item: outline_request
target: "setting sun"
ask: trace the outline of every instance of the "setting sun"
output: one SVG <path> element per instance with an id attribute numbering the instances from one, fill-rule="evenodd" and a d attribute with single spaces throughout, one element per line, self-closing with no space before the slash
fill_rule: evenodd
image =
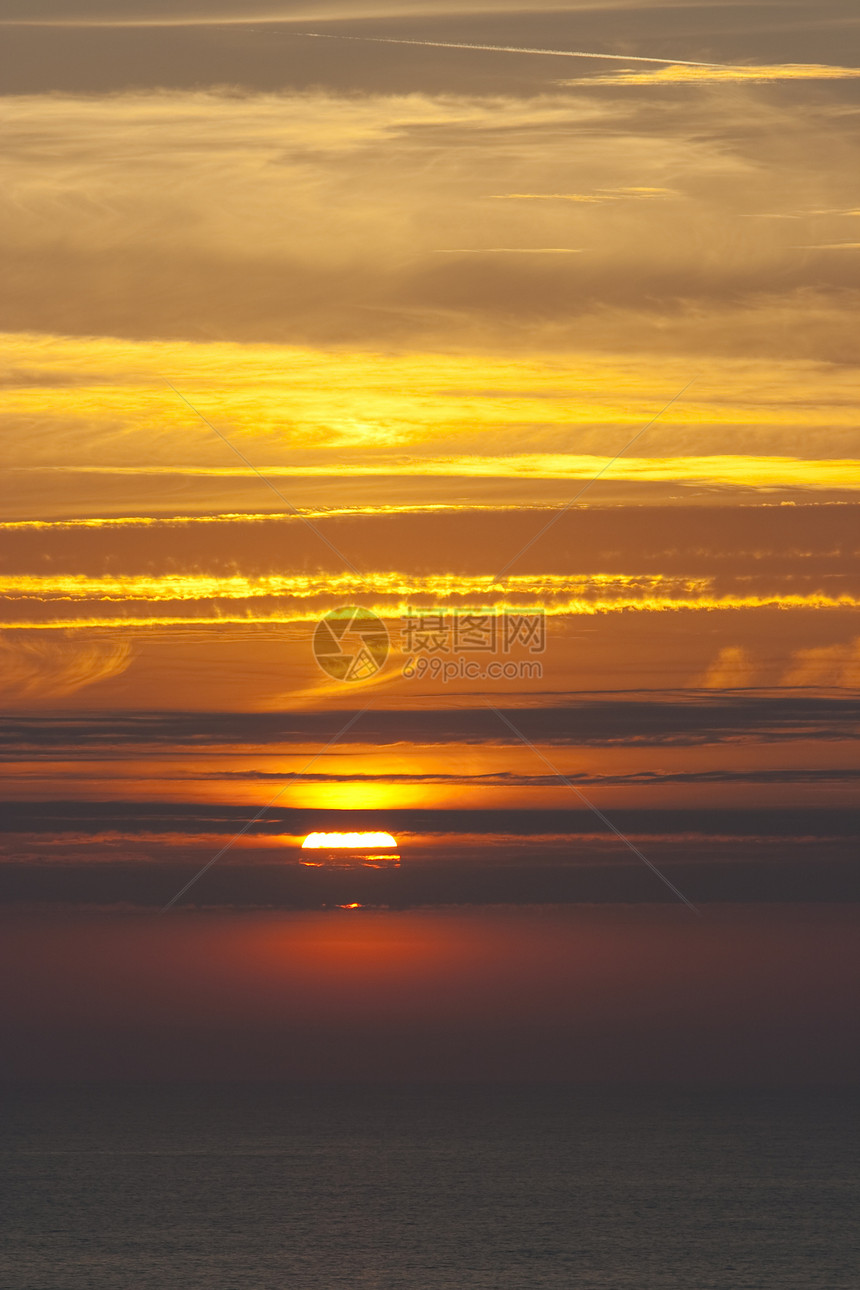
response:
<path id="1" fill-rule="evenodd" d="M 308 835 L 302 843 L 302 849 L 332 849 L 337 848 L 358 849 L 397 848 L 397 843 L 391 834 L 384 832 L 346 833 L 327 833 L 315 832 Z"/>
<path id="2" fill-rule="evenodd" d="M 303 861 L 303 865 L 312 868 L 346 868 L 361 867 L 373 869 L 399 867 L 400 859 L 397 840 L 388 832 L 365 832 L 331 833 L 314 832 L 308 835 L 302 843 L 302 849 L 313 851 L 316 858 Z"/>

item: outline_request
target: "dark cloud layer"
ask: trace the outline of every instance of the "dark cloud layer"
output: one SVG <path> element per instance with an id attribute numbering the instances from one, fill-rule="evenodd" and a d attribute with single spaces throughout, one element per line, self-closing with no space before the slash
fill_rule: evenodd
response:
<path id="1" fill-rule="evenodd" d="M 546 696 L 546 707 L 512 708 L 506 714 L 530 740 L 561 746 L 605 746 L 633 742 L 645 745 L 693 745 L 739 741 L 830 740 L 854 738 L 860 725 L 860 696 L 844 695 L 738 692 L 723 691 L 647 699 L 639 696 L 569 696 L 566 704 L 557 703 L 560 696 Z M 103 755 L 124 747 L 127 753 L 155 746 L 204 752 L 213 746 L 266 747 L 306 744 L 325 745 L 355 713 L 354 709 L 328 712 L 73 714 L 66 718 L 25 716 L 6 719 L 0 727 L 0 754 L 9 759 L 71 750 L 78 756 Z M 456 710 L 367 711 L 338 741 L 343 744 L 396 745 L 486 744 L 518 747 L 518 742 L 491 711 L 471 708 Z"/>
<path id="2" fill-rule="evenodd" d="M 607 774 L 564 771 L 567 782 L 579 785 L 633 786 L 644 785 L 760 785 L 850 783 L 860 780 L 860 767 L 829 768 L 798 767 L 794 768 L 677 772 L 641 771 L 624 774 Z M 499 772 L 476 774 L 416 773 L 338 774 L 310 771 L 305 773 L 249 770 L 189 774 L 182 779 L 213 779 L 220 781 L 280 782 L 287 786 L 293 783 L 350 784 L 375 783 L 414 785 L 450 785 L 516 787 L 547 787 L 559 784 L 558 775 L 529 775 L 510 772 Z"/>
<path id="3" fill-rule="evenodd" d="M 482 838 L 495 834 L 525 837 L 590 834 L 600 830 L 589 810 L 413 808 L 355 809 L 294 808 L 274 804 L 254 826 L 255 833 L 301 837 L 313 831 L 336 832 L 389 830 L 396 835 L 467 835 Z M 212 805 L 193 801 L 70 801 L 7 802 L 0 809 L 0 831 L 55 834 L 64 833 L 96 833 L 118 829 L 128 833 L 201 834 L 234 834 L 249 818 L 248 807 L 220 803 Z M 786 837 L 851 837 L 860 834 L 860 810 L 831 809 L 698 809 L 612 810 L 613 821 L 623 832 L 638 836 L 663 834 Z"/>

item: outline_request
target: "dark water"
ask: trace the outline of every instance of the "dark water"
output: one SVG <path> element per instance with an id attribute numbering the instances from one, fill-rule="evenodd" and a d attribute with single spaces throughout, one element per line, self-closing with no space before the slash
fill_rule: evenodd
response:
<path id="1" fill-rule="evenodd" d="M 0 1259 L 1 1290 L 359 1290 L 606 1290 L 753 1290 L 839 1290 L 860 1285 L 860 1191 L 856 1155 L 858 1098 L 836 1093 L 739 1093 L 601 1092 L 552 1088 L 309 1088 L 290 1086 L 113 1086 L 6 1088 L 3 1139 L 4 1246 Z"/>

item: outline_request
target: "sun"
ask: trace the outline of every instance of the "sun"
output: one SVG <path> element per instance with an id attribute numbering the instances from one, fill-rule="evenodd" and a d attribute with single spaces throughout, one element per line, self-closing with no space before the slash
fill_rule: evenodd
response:
<path id="1" fill-rule="evenodd" d="M 392 835 L 386 832 L 342 833 L 331 833 L 313 832 L 304 839 L 301 849 L 345 849 L 358 850 L 388 848 L 396 849 L 398 844 Z"/>
<path id="2" fill-rule="evenodd" d="M 359 866 L 367 868 L 387 868 L 400 865 L 400 858 L 397 840 L 388 832 L 368 832 L 332 833 L 314 832 L 305 837 L 301 850 L 313 853 L 318 858 L 303 860 L 305 867 L 324 867 L 351 868 Z"/>

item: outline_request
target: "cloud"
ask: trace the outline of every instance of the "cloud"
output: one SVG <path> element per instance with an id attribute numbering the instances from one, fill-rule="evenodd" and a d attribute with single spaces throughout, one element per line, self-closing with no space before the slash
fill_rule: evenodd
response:
<path id="1" fill-rule="evenodd" d="M 524 254 L 531 255 L 550 254 L 554 255 L 561 254 L 582 254 L 582 248 L 557 247 L 483 247 L 479 248 L 440 248 L 436 250 L 437 254 L 471 255 L 478 254 Z"/>
<path id="2" fill-rule="evenodd" d="M 759 673 L 759 669 L 748 651 L 740 647 L 729 646 L 721 649 L 716 659 L 707 670 L 699 684 L 702 688 L 715 689 L 745 688 L 753 684 Z"/>
<path id="3" fill-rule="evenodd" d="M 808 687 L 815 686 L 860 689 L 860 636 L 851 643 L 800 650 L 793 654 L 791 663 L 782 679 L 782 684 L 789 686 Z"/>
<path id="4" fill-rule="evenodd" d="M 595 193 L 520 193 L 490 194 L 493 199 L 500 200 L 568 201 L 578 203 L 603 203 L 616 200 L 649 200 L 680 196 L 677 190 L 663 187 L 630 186 L 626 187 L 607 188 Z"/>
<path id="5" fill-rule="evenodd" d="M 589 77 L 567 80 L 560 83 L 572 87 L 584 86 L 698 85 L 747 83 L 752 84 L 786 81 L 820 81 L 854 79 L 860 76 L 860 68 L 821 64 L 789 64 L 721 66 L 678 63 L 652 70 L 599 73 Z"/>
<path id="6" fill-rule="evenodd" d="M 847 741 L 860 731 L 860 697 L 851 695 L 798 694 L 784 691 L 738 695 L 719 691 L 708 693 L 606 696 L 546 695 L 542 706 L 512 708 L 509 716 L 532 742 L 555 747 L 698 747 L 707 745 Z M 6 759 L 58 758 L 65 754 L 81 758 L 103 758 L 120 749 L 190 751 L 202 756 L 207 749 L 319 749 L 355 715 L 353 710 L 252 712 L 129 712 L 53 717 L 14 716 L 0 731 L 0 750 Z M 436 710 L 435 709 L 368 710 L 338 743 L 345 747 L 520 747 L 520 741 L 484 708 Z"/>
<path id="7" fill-rule="evenodd" d="M 857 610 L 860 606 L 860 588 L 846 587 L 842 579 L 834 591 L 821 590 L 815 583 L 807 590 L 798 589 L 796 577 L 786 584 L 766 574 L 761 589 L 750 585 L 750 576 L 670 576 L 660 573 L 506 574 L 501 580 L 491 573 L 419 573 L 387 569 L 360 572 L 324 571 L 315 574 L 175 573 L 120 575 L 70 573 L 0 575 L 0 596 L 5 601 L 6 625 L 18 629 L 96 628 L 113 624 L 153 628 L 178 625 L 281 624 L 314 622 L 322 612 L 345 603 L 358 603 L 382 617 L 402 621 L 404 613 L 446 607 L 478 614 L 527 613 L 564 618 L 637 612 L 651 614 L 737 610 Z M 754 671 L 751 661 L 738 649 L 726 647 L 701 683 L 706 689 L 748 684 Z"/>
<path id="8" fill-rule="evenodd" d="M 764 498 L 751 505 L 658 504 L 652 501 L 645 514 L 630 513 L 611 496 L 559 513 L 561 502 L 535 497 L 521 501 L 369 503 L 318 505 L 308 509 L 313 518 L 332 520 L 330 531 L 337 542 L 349 547 L 359 568 L 380 572 L 390 568 L 392 551 L 397 550 L 400 569 L 411 574 L 447 573 L 451 576 L 496 573 L 499 563 L 499 533 L 503 530 L 512 555 L 550 519 L 557 517 L 552 541 L 542 545 L 532 573 L 590 578 L 598 570 L 610 580 L 630 573 L 671 578 L 729 579 L 751 575 L 778 580 L 788 571 L 794 581 L 838 577 L 842 585 L 857 568 L 859 503 L 821 501 L 815 494 L 804 503 L 783 504 Z M 122 574 L 129 576 L 171 574 L 285 575 L 282 550 L 288 543 L 298 572 L 311 573 L 306 561 L 321 552 L 315 535 L 294 513 L 249 511 L 0 521 L 5 557 L 3 575 Z M 120 569 L 107 567 L 106 541 L 110 558 Z"/>
<path id="9" fill-rule="evenodd" d="M 42 637 L 24 639 L 19 635 L 0 635 L 0 687 L 7 702 L 28 701 L 64 696 L 122 674 L 129 666 L 132 656 L 131 646 L 127 641 L 96 639 L 80 637 L 54 639 Z"/>
<path id="10" fill-rule="evenodd" d="M 82 27 L 86 28 L 115 27 L 207 27 L 238 26 L 250 29 L 288 27 L 296 22 L 408 18 L 521 11 L 523 0 L 254 0 L 251 6 L 232 0 L 129 0 L 37 0 L 5 0 L 1 26 Z M 612 0 L 612 7 L 623 7 L 628 0 Z M 552 13 L 554 5 L 548 0 L 546 10 Z M 582 7 L 587 11 L 591 6 L 586 2 Z"/>
<path id="11" fill-rule="evenodd" d="M 60 474 L 165 476 L 238 479 L 263 476 L 275 479 L 301 476 L 338 477 L 431 475 L 462 478 L 556 479 L 577 482 L 593 480 L 599 475 L 604 479 L 649 482 L 685 482 L 767 489 L 798 487 L 811 490 L 855 490 L 860 487 L 857 458 L 809 459 L 795 457 L 737 456 L 730 454 L 708 457 L 680 455 L 669 457 L 630 456 L 617 459 L 576 454 L 509 454 L 492 458 L 476 455 L 439 457 L 432 455 L 397 456 L 380 452 L 351 460 L 342 452 L 333 460 L 291 466 L 262 463 L 254 468 L 195 465 L 11 466 L 18 471 L 36 470 Z"/>
<path id="12" fill-rule="evenodd" d="M 160 340 L 245 341 L 393 350 L 440 348 L 639 352 L 659 350 L 838 356 L 848 349 L 846 329 L 860 275 L 834 255 L 832 266 L 817 264 L 780 236 L 736 216 L 772 208 L 775 192 L 788 208 L 850 209 L 857 150 L 847 127 L 818 107 L 798 115 L 750 87 L 743 103 L 629 103 L 629 96 L 548 90 L 526 97 L 513 94 L 201 90 L 7 96 L 4 107 L 8 176 L 0 209 L 4 290 L 0 326 L 11 332 L 36 331 Z M 465 265 L 439 248 L 530 250 L 530 254 L 470 254 Z M 589 254 L 535 255 L 540 248 L 587 249 Z M 817 181 L 812 201 L 807 178 L 814 157 Z"/>
<path id="13" fill-rule="evenodd" d="M 412 786 L 432 785 L 475 787 L 528 788 L 553 787 L 560 785 L 559 775 L 531 775 L 508 772 L 474 774 L 438 773 L 398 773 L 378 772 L 371 774 L 248 770 L 177 774 L 177 779 L 193 782 L 198 780 L 268 782 L 296 783 L 373 785 L 379 783 Z M 694 772 L 641 771 L 624 774 L 604 774 L 573 771 L 562 766 L 560 772 L 566 780 L 583 786 L 632 787 L 645 786 L 756 785 L 852 783 L 860 779 L 860 767 L 815 768 L 801 767 L 734 771 L 723 769 Z"/>
<path id="14" fill-rule="evenodd" d="M 640 186 L 617 187 L 604 190 L 607 198 L 611 200 L 617 199 L 648 200 L 671 198 L 676 198 L 682 195 L 675 189 L 663 187 L 645 186 Z"/>
<path id="15" fill-rule="evenodd" d="M 389 831 L 402 842 L 402 835 L 449 835 L 510 838 L 557 838 L 576 835 L 599 836 L 604 832 L 592 811 L 582 808 L 427 808 L 421 807 L 349 808 L 292 807 L 274 803 L 255 823 L 255 833 L 280 838 L 299 838 L 312 831 Z M 183 800 L 96 800 L 76 801 L 0 802 L 0 833 L 98 833 L 117 831 L 131 836 L 146 833 L 185 837 L 232 835 L 249 820 L 248 804 Z M 655 809 L 616 809 L 612 819 L 628 836 L 653 836 L 781 837 L 850 838 L 860 836 L 857 810 L 827 807 L 791 808 L 780 810 L 734 808 L 684 809 L 659 807 Z"/>
<path id="16" fill-rule="evenodd" d="M 525 480 L 592 480 L 621 448 L 695 375 L 695 382 L 636 446 L 640 456 L 622 456 L 609 467 L 604 482 L 702 484 L 741 488 L 850 489 L 857 487 L 856 376 L 852 367 L 797 360 L 786 367 L 764 359 L 713 357 L 691 369 L 689 358 L 623 353 L 507 354 L 499 351 L 386 353 L 361 349 L 155 340 L 132 343 L 109 337 L 67 337 L 30 333 L 0 337 L 9 367 L 28 376 L 4 391 L 0 456 L 16 487 L 4 508 L 9 515 L 27 472 L 41 471 L 42 500 L 56 490 L 61 514 L 68 514 L 72 474 L 253 480 L 258 499 L 267 494 L 253 469 L 236 464 L 229 448 L 167 385 L 167 377 L 257 469 L 275 480 L 292 505 L 301 478 L 386 475 L 390 480 L 434 477 Z M 797 443 L 814 444 L 815 460 L 797 456 Z M 387 504 L 402 500 L 388 491 Z"/>
<path id="17" fill-rule="evenodd" d="M 506 194 L 490 194 L 493 199 L 500 200 L 565 201 L 579 203 L 600 203 L 609 200 L 608 196 L 598 194 L 558 193 L 508 193 Z"/>
<path id="18" fill-rule="evenodd" d="M 827 644 L 844 632 L 860 596 L 857 562 L 857 505 L 655 505 L 644 508 L 610 505 L 559 512 L 558 506 L 490 506 L 316 508 L 318 524 L 358 572 L 348 570 L 313 531 L 292 515 L 243 514 L 14 522 L 2 524 L 4 563 L 0 576 L 0 616 L 42 635 L 70 626 L 155 633 L 154 649 L 167 656 L 184 628 L 201 632 L 215 651 L 244 629 L 251 639 L 280 635 L 297 673 L 272 671 L 269 701 L 292 703 L 308 678 L 300 676 L 307 625 L 338 603 L 368 603 L 385 614 L 391 634 L 395 670 L 402 662 L 404 606 L 433 606 L 448 611 L 447 630 L 453 632 L 452 611 L 466 606 L 515 605 L 545 612 L 550 646 L 543 673 L 584 666 L 576 633 L 606 638 L 629 631 L 633 616 L 646 616 L 650 643 L 635 652 L 646 674 L 663 653 L 651 635 L 689 630 L 693 615 L 717 615 L 716 635 L 700 634 L 680 671 L 686 686 L 703 676 L 719 645 L 756 640 L 755 651 L 766 659 L 758 683 L 776 683 L 794 647 Z M 494 575 L 551 520 L 553 532 L 532 545 L 504 580 Z M 762 648 L 760 632 L 772 633 L 774 608 L 784 611 L 772 649 Z M 809 608 L 822 610 L 814 636 L 808 635 Z M 248 666 L 246 685 L 259 685 L 257 668 Z M 133 683 L 150 688 L 138 669 Z"/>

